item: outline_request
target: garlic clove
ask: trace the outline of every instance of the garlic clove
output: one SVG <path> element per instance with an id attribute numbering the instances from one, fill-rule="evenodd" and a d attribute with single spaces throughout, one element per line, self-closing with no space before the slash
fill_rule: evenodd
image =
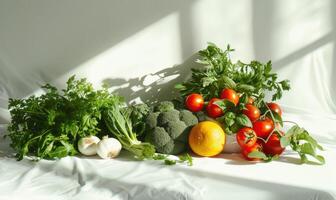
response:
<path id="1" fill-rule="evenodd" d="M 84 137 L 79 140 L 78 145 L 78 150 L 84 155 L 90 156 L 95 155 L 97 154 L 97 150 L 98 144 L 100 141 L 100 139 L 98 137 L 94 136 L 87 136 L 89 137 Z"/>
<path id="2" fill-rule="evenodd" d="M 102 158 L 105 159 L 109 159 L 114 158 L 118 156 L 122 148 L 122 146 L 120 142 L 117 139 L 113 138 L 104 137 L 98 144 L 97 150 L 97 154 Z"/>

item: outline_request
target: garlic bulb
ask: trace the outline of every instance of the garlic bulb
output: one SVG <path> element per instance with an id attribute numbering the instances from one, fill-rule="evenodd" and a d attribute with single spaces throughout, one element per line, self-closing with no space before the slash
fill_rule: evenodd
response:
<path id="1" fill-rule="evenodd" d="M 98 143 L 97 152 L 97 153 L 101 158 L 106 159 L 110 159 L 115 157 L 118 156 L 122 148 L 122 146 L 120 142 L 117 139 L 113 138 L 109 138 L 106 136 Z"/>
<path id="2" fill-rule="evenodd" d="M 100 140 L 98 137 L 94 136 L 87 136 L 89 137 L 84 137 L 79 140 L 78 145 L 78 150 L 84 155 L 90 156 L 92 155 L 96 155 L 97 153 L 97 147 Z"/>

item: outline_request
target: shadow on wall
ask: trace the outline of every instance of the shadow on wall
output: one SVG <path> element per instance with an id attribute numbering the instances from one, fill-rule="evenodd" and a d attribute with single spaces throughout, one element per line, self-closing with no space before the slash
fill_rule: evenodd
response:
<path id="1" fill-rule="evenodd" d="M 198 68 L 202 66 L 194 61 L 198 60 L 198 55 L 199 54 L 195 53 L 183 63 L 179 65 L 174 65 L 173 67 L 167 68 L 152 74 L 148 74 L 144 76 L 137 78 L 133 78 L 128 80 L 124 79 L 107 79 L 103 80 L 103 84 L 107 85 L 109 89 L 116 88 L 114 92 L 124 97 L 128 97 L 127 101 L 133 102 L 134 101 L 138 102 L 140 100 L 145 103 L 151 104 L 156 103 L 163 100 L 170 100 L 178 96 L 178 91 L 173 87 L 178 83 L 185 81 L 191 74 L 191 68 Z"/>
<path id="2" fill-rule="evenodd" d="M 193 4 L 191 0 L 185 1 L 164 1 L 148 0 L 140 1 L 122 0 L 112 1 L 104 0 L 99 3 L 92 1 L 67 1 L 47 2 L 39 0 L 33 0 L 29 2 L 6 1 L 0 3 L 0 42 L 2 47 L 0 49 L 0 70 L 7 73 L 0 73 L 0 84 L 6 85 L 9 97 L 22 97 L 30 94 L 39 87 L 39 82 L 50 82 L 61 76 L 95 56 L 114 46 L 120 42 L 161 19 L 166 16 L 174 12 L 181 12 Z"/>

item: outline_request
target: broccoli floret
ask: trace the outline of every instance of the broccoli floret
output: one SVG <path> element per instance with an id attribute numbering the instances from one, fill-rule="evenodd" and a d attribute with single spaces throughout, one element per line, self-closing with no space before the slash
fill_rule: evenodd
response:
<path id="1" fill-rule="evenodd" d="M 172 109 L 174 110 L 172 110 L 165 112 L 161 112 L 158 117 L 157 120 L 157 124 L 158 126 L 162 126 L 169 122 L 175 121 L 179 121 L 179 111 Z"/>
<path id="2" fill-rule="evenodd" d="M 172 154 L 174 149 L 175 143 L 173 140 L 171 140 L 165 145 L 160 147 L 156 147 L 157 152 L 163 153 L 166 154 Z"/>
<path id="3" fill-rule="evenodd" d="M 150 139 L 155 145 L 157 147 L 161 147 L 165 145 L 171 141 L 171 139 L 167 132 L 166 132 L 164 128 L 160 127 L 156 127 L 153 129 L 152 136 Z"/>
<path id="4" fill-rule="evenodd" d="M 187 127 L 185 123 L 181 121 L 169 121 L 164 127 L 167 132 L 172 139 L 175 139 L 181 135 Z"/>
<path id="5" fill-rule="evenodd" d="M 151 113 L 147 116 L 146 123 L 147 129 L 154 129 L 157 125 L 157 117 L 158 117 L 160 113 L 158 112 L 153 112 L 155 113 Z"/>
<path id="6" fill-rule="evenodd" d="M 197 124 L 198 122 L 198 120 L 196 116 L 194 115 L 193 114 L 193 113 L 187 110 L 181 110 L 180 113 L 180 120 L 184 122 L 188 127 L 191 126 L 193 126 Z"/>
<path id="7" fill-rule="evenodd" d="M 154 108 L 154 112 L 166 112 L 174 109 L 174 104 L 172 102 L 168 101 L 165 101 L 161 102 L 157 105 Z"/>
<path id="8" fill-rule="evenodd" d="M 156 111 L 151 113 L 147 116 L 146 124 L 147 128 L 146 142 L 147 141 L 151 143 L 156 147 L 157 152 L 167 154 L 178 154 L 184 152 L 188 147 L 188 139 L 189 133 L 193 125 L 198 123 L 197 117 L 189 111 L 185 110 L 179 110 L 175 109 L 172 102 L 161 102 L 161 103 L 152 110 Z"/>

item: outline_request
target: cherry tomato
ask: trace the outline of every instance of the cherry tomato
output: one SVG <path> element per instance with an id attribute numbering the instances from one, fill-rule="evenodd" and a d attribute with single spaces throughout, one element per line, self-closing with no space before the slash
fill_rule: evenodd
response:
<path id="1" fill-rule="evenodd" d="M 221 100 L 222 99 L 226 99 L 230 101 L 236 105 L 238 104 L 239 100 L 239 96 L 234 90 L 227 88 L 225 89 L 223 89 L 220 95 Z"/>
<path id="2" fill-rule="evenodd" d="M 257 140 L 257 136 L 255 132 L 252 128 L 246 127 L 242 128 L 236 133 L 236 138 L 239 145 L 243 148 L 249 147 L 253 146 L 256 142 Z"/>
<path id="3" fill-rule="evenodd" d="M 247 104 L 245 105 L 246 109 L 247 110 L 243 110 L 243 114 L 244 114 L 253 122 L 257 120 L 258 118 L 259 120 L 260 115 L 260 111 L 258 107 L 257 107 L 252 104 Z"/>
<path id="4" fill-rule="evenodd" d="M 263 120 L 258 120 L 253 123 L 253 129 L 256 133 L 258 137 L 265 138 L 267 138 L 271 132 L 274 128 L 274 124 L 273 121 L 267 118 Z"/>
<path id="5" fill-rule="evenodd" d="M 247 103 L 249 104 L 253 104 L 254 103 L 254 99 L 252 97 L 248 97 L 248 99 Z"/>
<path id="6" fill-rule="evenodd" d="M 256 151 L 263 152 L 263 150 L 262 145 L 258 142 L 253 145 L 254 146 L 243 148 L 241 154 L 242 152 L 243 157 L 247 160 L 254 161 L 258 161 L 262 159 L 258 158 L 252 158 L 248 157 L 249 153 Z"/>
<path id="7" fill-rule="evenodd" d="M 223 115 L 223 111 L 220 107 L 213 103 L 216 101 L 221 100 L 218 98 L 212 98 L 209 102 L 206 108 L 208 116 L 214 118 L 215 118 L 219 117 Z"/>
<path id="8" fill-rule="evenodd" d="M 266 154 L 274 156 L 274 155 L 278 155 L 282 154 L 285 149 L 286 148 L 281 147 L 280 140 L 280 135 L 281 135 L 285 134 L 282 132 L 281 131 L 279 136 L 279 133 L 274 132 L 269 138 L 267 142 L 265 143 L 263 143 L 263 149 Z"/>
<path id="9" fill-rule="evenodd" d="M 271 110 L 275 112 L 281 116 L 282 115 L 282 111 L 280 106 L 278 104 L 271 102 L 272 103 L 267 103 L 267 105 L 269 108 Z"/>
<path id="10" fill-rule="evenodd" d="M 198 112 L 202 110 L 203 108 L 204 103 L 204 99 L 203 99 L 202 95 L 194 93 L 189 95 L 188 95 L 185 101 L 185 104 L 188 109 L 193 112 Z"/>

